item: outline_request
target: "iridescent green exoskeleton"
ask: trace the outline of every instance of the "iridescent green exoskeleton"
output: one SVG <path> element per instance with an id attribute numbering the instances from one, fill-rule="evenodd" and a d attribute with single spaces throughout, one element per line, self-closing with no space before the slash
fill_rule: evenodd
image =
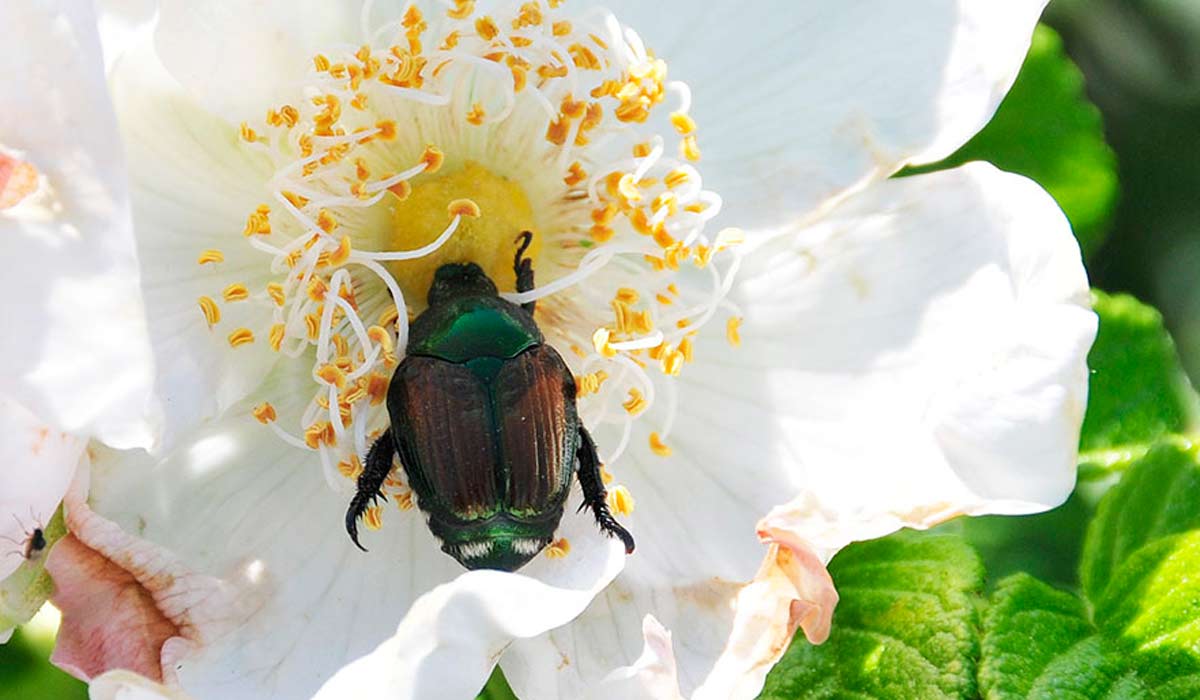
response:
<path id="1" fill-rule="evenodd" d="M 533 317 L 535 301 L 518 306 L 501 298 L 494 283 L 476 264 L 446 264 L 437 270 L 428 297 L 428 308 L 412 322 L 406 355 L 392 376 L 386 401 L 392 425 L 371 446 L 346 517 L 346 529 L 358 547 L 357 521 L 377 497 L 398 453 L 419 507 L 427 514 L 430 530 L 442 543 L 442 550 L 470 569 L 486 568 L 513 571 L 521 567 L 552 541 L 576 472 L 584 495 L 583 507 L 591 509 L 602 532 L 622 539 L 628 554 L 634 550 L 634 539 L 609 513 L 595 445 L 576 413 L 576 382 L 562 358 L 544 339 Z M 519 293 L 534 287 L 533 263 L 524 256 L 533 234 L 524 232 L 514 259 Z"/>

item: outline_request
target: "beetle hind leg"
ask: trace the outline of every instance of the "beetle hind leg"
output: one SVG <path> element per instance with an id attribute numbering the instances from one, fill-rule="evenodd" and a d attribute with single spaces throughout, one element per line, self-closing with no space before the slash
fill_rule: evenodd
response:
<path id="1" fill-rule="evenodd" d="M 524 256 L 533 241 L 533 232 L 524 230 L 516 239 L 519 245 L 514 258 L 514 271 L 516 275 L 516 289 L 518 293 L 530 291 L 534 288 L 534 273 L 532 265 L 532 260 Z M 522 304 L 522 308 L 532 315 L 536 307 L 536 300 Z"/>
<path id="2" fill-rule="evenodd" d="M 389 428 L 381 434 L 368 451 L 362 472 L 357 480 L 357 490 L 346 513 L 345 527 L 353 543 L 363 551 L 367 551 L 358 541 L 358 520 L 372 504 L 382 497 L 386 501 L 386 495 L 382 493 L 382 486 L 393 466 L 393 458 L 396 451 L 391 429 Z"/>
<path id="3" fill-rule="evenodd" d="M 631 554 L 635 548 L 635 543 L 631 534 L 617 522 L 608 507 L 606 500 L 607 493 L 600 472 L 600 464 L 594 441 L 582 425 L 579 429 L 580 444 L 577 453 L 579 462 L 578 477 L 585 498 L 580 509 L 587 507 L 592 511 L 599 527 L 607 536 L 619 538 L 623 543 L 627 554 Z"/>

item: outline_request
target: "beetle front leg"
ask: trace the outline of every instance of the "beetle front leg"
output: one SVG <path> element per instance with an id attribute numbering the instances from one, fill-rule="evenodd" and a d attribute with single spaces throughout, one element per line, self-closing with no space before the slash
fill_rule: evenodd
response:
<path id="1" fill-rule="evenodd" d="M 635 548 L 635 543 L 631 534 L 615 520 L 608 507 L 606 500 L 607 493 L 600 472 L 600 463 L 594 442 L 585 428 L 581 426 L 579 430 L 580 443 L 577 452 L 579 465 L 578 476 L 584 497 L 580 510 L 586 507 L 591 509 L 600 528 L 606 535 L 618 537 L 625 544 L 626 554 L 631 554 Z"/>
<path id="2" fill-rule="evenodd" d="M 368 451 L 363 470 L 357 481 L 357 491 L 351 502 L 345 518 L 346 529 L 355 545 L 363 551 L 367 551 L 358 541 L 357 521 L 378 498 L 387 499 L 382 492 L 382 486 L 392 468 L 396 448 L 390 427 L 381 434 Z"/>
<path id="3" fill-rule="evenodd" d="M 524 231 L 515 239 L 520 242 L 514 258 L 514 270 L 516 277 L 516 289 L 518 293 L 529 291 L 534 288 L 534 273 L 531 259 L 523 257 L 532 242 L 533 233 L 529 231 Z M 536 311 L 536 300 L 522 304 L 522 308 L 531 315 Z"/>

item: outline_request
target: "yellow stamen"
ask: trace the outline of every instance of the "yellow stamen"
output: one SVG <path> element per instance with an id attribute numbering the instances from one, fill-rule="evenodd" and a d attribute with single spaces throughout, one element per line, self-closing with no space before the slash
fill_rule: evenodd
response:
<path id="1" fill-rule="evenodd" d="M 464 198 L 451 201 L 448 206 L 448 212 L 451 217 L 458 216 L 465 217 L 478 218 L 481 214 L 480 208 L 473 200 Z"/>
<path id="2" fill-rule="evenodd" d="M 564 558 L 569 554 L 571 547 L 568 539 L 564 538 L 559 538 L 546 547 L 545 554 L 549 559 L 559 559 Z"/>
<path id="3" fill-rule="evenodd" d="M 376 531 L 381 529 L 383 524 L 382 519 L 382 506 L 376 505 L 368 508 L 363 515 L 363 520 L 364 524 L 368 529 Z"/>
<path id="4" fill-rule="evenodd" d="M 315 373 L 317 377 L 328 384 L 333 385 L 340 389 L 344 388 L 346 383 L 346 375 L 340 368 L 332 364 L 326 364 L 318 368 Z"/>
<path id="5" fill-rule="evenodd" d="M 649 445 L 651 449 L 656 455 L 664 457 L 670 456 L 672 452 L 671 448 L 664 443 L 657 432 L 652 432 L 649 437 Z"/>
<path id="6" fill-rule="evenodd" d="M 247 288 L 244 284 L 234 283 L 227 286 L 222 293 L 223 299 L 227 302 L 232 302 L 244 300 L 249 297 L 249 292 Z"/>
<path id="7" fill-rule="evenodd" d="M 268 339 L 270 348 L 275 351 L 279 351 L 285 336 L 286 329 L 284 324 L 273 324 L 270 329 Z"/>
<path id="8" fill-rule="evenodd" d="M 268 294 L 277 306 L 283 306 L 286 300 L 283 287 L 281 283 L 272 282 L 267 285 L 266 290 Z"/>
<path id="9" fill-rule="evenodd" d="M 441 167 L 444 161 L 445 157 L 442 151 L 433 145 L 428 145 L 425 149 L 419 162 L 425 163 L 426 167 L 423 174 L 432 174 L 438 171 Z"/>
<path id="10" fill-rule="evenodd" d="M 228 335 L 227 341 L 231 347 L 237 347 L 254 342 L 254 333 L 249 329 L 242 327 L 236 329 Z"/>
<path id="11" fill-rule="evenodd" d="M 611 347 L 610 342 L 611 332 L 606 328 L 601 327 L 596 330 L 592 338 L 593 346 L 597 353 L 605 357 L 611 358 L 616 356 L 617 351 Z"/>
<path id="12" fill-rule="evenodd" d="M 206 249 L 200 253 L 197 259 L 197 264 L 202 265 L 216 263 L 220 263 L 224 261 L 224 255 L 220 250 L 214 249 Z"/>
<path id="13" fill-rule="evenodd" d="M 741 346 L 740 327 L 743 319 L 739 317 L 730 317 L 727 322 L 726 327 L 726 333 L 727 339 L 731 346 L 737 347 Z"/>
<path id="14" fill-rule="evenodd" d="M 695 162 L 701 159 L 701 153 L 694 135 L 688 135 L 681 141 L 680 148 L 680 152 L 687 160 Z"/>
<path id="15" fill-rule="evenodd" d="M 608 492 L 606 497 L 606 501 L 611 511 L 620 516 L 629 516 L 633 511 L 635 506 L 635 502 L 629 490 L 624 485 L 618 485 Z"/>
<path id="16" fill-rule="evenodd" d="M 348 479 L 355 480 L 361 475 L 363 468 L 361 461 L 356 454 L 352 453 L 348 458 L 339 462 L 338 469 L 341 474 Z"/>
<path id="17" fill-rule="evenodd" d="M 277 418 L 276 410 L 270 402 L 265 402 L 256 406 L 252 410 L 252 414 L 261 424 L 267 424 L 276 420 Z"/>
<path id="18" fill-rule="evenodd" d="M 622 404 L 627 413 L 632 416 L 636 416 L 645 410 L 648 404 L 643 395 L 637 388 L 631 388 L 628 393 L 629 399 Z"/>
<path id="19" fill-rule="evenodd" d="M 679 112 L 675 112 L 670 115 L 670 121 L 679 134 L 686 137 L 692 134 L 696 131 L 696 123 L 689 115 Z"/>
<path id="20" fill-rule="evenodd" d="M 198 302 L 209 328 L 215 326 L 220 320 L 220 311 L 214 300 L 207 296 L 200 296 Z"/>

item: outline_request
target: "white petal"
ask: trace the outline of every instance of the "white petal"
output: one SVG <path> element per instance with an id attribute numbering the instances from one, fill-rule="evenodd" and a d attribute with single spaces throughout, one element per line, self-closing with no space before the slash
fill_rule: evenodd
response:
<path id="1" fill-rule="evenodd" d="M 112 92 L 129 163 L 131 199 L 156 367 L 155 389 L 163 403 L 165 448 L 200 421 L 222 412 L 259 384 L 277 358 L 262 335 L 270 325 L 269 303 L 262 300 L 269 271 L 269 257 L 252 249 L 240 234 L 249 213 L 269 200 L 264 185 L 271 172 L 267 162 L 238 143 L 235 128 L 197 107 L 160 65 L 145 37 L 113 69 Z M 222 303 L 221 290 L 234 281 L 245 284 L 256 298 L 230 304 Z M 202 294 L 216 300 L 221 310 L 221 322 L 209 329 L 197 303 Z M 260 334 L 253 344 L 232 348 L 226 340 L 229 333 L 241 326 Z M 199 265 L 196 258 L 206 249 L 218 249 L 226 256 L 223 263 Z"/>
<path id="2" fill-rule="evenodd" d="M 302 87 L 304 74 L 312 68 L 312 55 L 335 44 L 354 44 L 358 39 L 358 2 L 330 2 L 323 0 L 210 0 L 162 0 L 156 42 L 158 50 L 170 72 L 187 87 L 189 93 L 208 109 L 234 122 L 260 118 L 268 107 L 293 102 Z"/>
<path id="3" fill-rule="evenodd" d="M 23 563 L 24 546 L 35 528 L 45 528 L 67 490 L 75 473 L 87 441 L 54 430 L 11 399 L 0 397 L 0 580 L 4 579 Z"/>
<path id="4" fill-rule="evenodd" d="M 613 541 L 601 537 L 590 519 L 569 506 L 558 535 L 571 539 L 571 553 L 564 559 L 537 558 L 516 574 L 474 574 L 455 580 L 464 570 L 440 550 L 420 513 L 386 505 L 382 531 L 363 533 L 369 554 L 355 550 L 342 526 L 350 495 L 331 492 L 315 456 L 282 443 L 242 408 L 186 441 L 160 462 L 129 453 L 101 452 L 94 468 L 93 500 L 96 511 L 176 554 L 194 571 L 223 579 L 256 604 L 255 613 L 237 621 L 237 628 L 178 664 L 182 688 L 199 697 L 218 696 L 223 698 L 308 697 L 345 664 L 378 648 L 362 665 L 385 673 L 384 667 L 411 669 L 410 688 L 461 687 L 477 693 L 509 636 L 531 636 L 573 617 L 619 568 L 625 555 Z M 300 368 L 291 393 L 277 383 L 268 385 L 271 395 L 304 397 L 295 391 L 307 381 L 307 369 Z M 424 599 L 411 622 L 400 623 L 417 598 L 445 582 L 453 582 Z M 396 691 L 405 678 L 392 676 L 382 688 Z M 502 608 L 495 598 L 501 590 L 514 597 Z M 295 406 L 279 403 L 279 416 L 290 415 Z M 395 652 L 412 652 L 412 657 L 397 658 Z"/>
<path id="5" fill-rule="evenodd" d="M 89 686 L 89 700 L 189 700 L 188 696 L 176 689 L 156 683 L 129 671 L 115 670 L 104 674 L 92 680 Z"/>
<path id="6" fill-rule="evenodd" d="M 533 637 L 560 626 L 577 616 L 620 570 L 626 556 L 616 541 L 585 537 L 574 541 L 586 543 L 588 549 L 572 548 L 569 565 L 556 567 L 543 581 L 523 575 L 492 571 L 468 572 L 424 595 L 414 603 L 395 634 L 370 654 L 342 668 L 317 694 L 317 700 L 348 698 L 391 700 L 430 698 L 473 698 L 484 684 L 497 658 L 514 639 Z"/>
<path id="7" fill-rule="evenodd" d="M 106 89 L 94 18 L 89 3 L 2 3 L 0 23 L 12 39 L 0 43 L 0 60 L 6 68 L 0 75 L 0 132 L 4 146 L 15 150 L 45 176 L 44 186 L 34 199 L 0 215 L 0 257 L 9 263 L 0 283 L 7 332 L 0 341 L 0 359 L 6 368 L 0 381 L 1 390 L 61 430 L 94 435 L 117 446 L 150 445 L 155 429 L 148 412 L 152 366 L 138 286 L 138 267 L 130 226 L 123 160 Z"/>
<path id="8" fill-rule="evenodd" d="M 885 182 L 850 199 L 819 226 L 778 238 L 749 257 L 733 297 L 745 317 L 740 350 L 701 334 L 694 365 L 683 372 L 671 459 L 656 463 L 662 501 L 649 505 L 641 494 L 630 526 L 640 543 L 625 572 L 573 625 L 514 647 L 502 662 L 517 694 L 528 697 L 577 697 L 615 668 L 632 664 L 640 651 L 640 616 L 650 610 L 673 635 L 680 686 L 688 696 L 753 697 L 775 657 L 749 637 L 763 611 L 777 610 L 776 627 L 758 627 L 773 638 L 787 625 L 808 622 L 818 634 L 833 602 L 818 565 L 850 541 L 880 536 L 903 526 L 926 527 L 958 513 L 1021 513 L 1048 508 L 1064 500 L 1073 485 L 1075 448 L 1086 399 L 1086 354 L 1097 327 L 1077 246 L 1061 213 L 1045 193 L 1029 181 L 980 163 L 944 173 Z M 750 510 L 762 499 L 754 479 L 766 480 L 773 469 L 788 472 L 790 487 L 772 481 L 777 502 L 799 495 L 758 524 L 763 538 L 814 560 L 793 571 L 772 568 L 773 548 L 754 584 L 745 557 L 763 558 L 763 549 L 741 541 L 735 511 L 713 494 L 695 497 L 708 483 L 723 483 Z M 646 575 L 687 558 L 641 547 L 648 528 L 683 552 L 695 549 L 712 559 L 710 579 Z M 665 510 L 680 519 L 638 528 L 637 517 Z M 634 479 L 627 466 L 615 466 L 618 480 Z M 728 540 L 728 559 L 711 555 Z"/>
<path id="9" fill-rule="evenodd" d="M 803 507 L 810 518 L 808 540 L 826 556 L 852 540 L 878 536 L 903 525 L 924 526 L 958 513 L 1029 513 L 1062 503 L 1073 487 L 1078 433 L 1086 401 L 1086 355 L 1097 329 L 1078 247 L 1055 203 L 1035 183 L 974 163 L 951 172 L 886 182 L 846 203 L 821 224 L 755 252 L 735 298 L 746 314 L 744 362 L 766 372 L 758 387 L 776 413 L 763 429 L 775 434 L 760 458 L 787 462 L 803 486 Z"/>
<path id="10" fill-rule="evenodd" d="M 1019 69 L 1045 0 L 996 3 L 989 0 L 942 0 L 914 3 L 874 0 L 830 3 L 819 0 L 777 0 L 741 3 L 646 2 L 642 0 L 616 0 L 605 3 L 669 64 L 671 76 L 691 85 L 706 187 L 717 191 L 725 201 L 721 221 L 744 227 L 789 223 L 872 179 L 886 177 L 908 163 L 933 162 L 953 152 L 989 120 Z"/>

